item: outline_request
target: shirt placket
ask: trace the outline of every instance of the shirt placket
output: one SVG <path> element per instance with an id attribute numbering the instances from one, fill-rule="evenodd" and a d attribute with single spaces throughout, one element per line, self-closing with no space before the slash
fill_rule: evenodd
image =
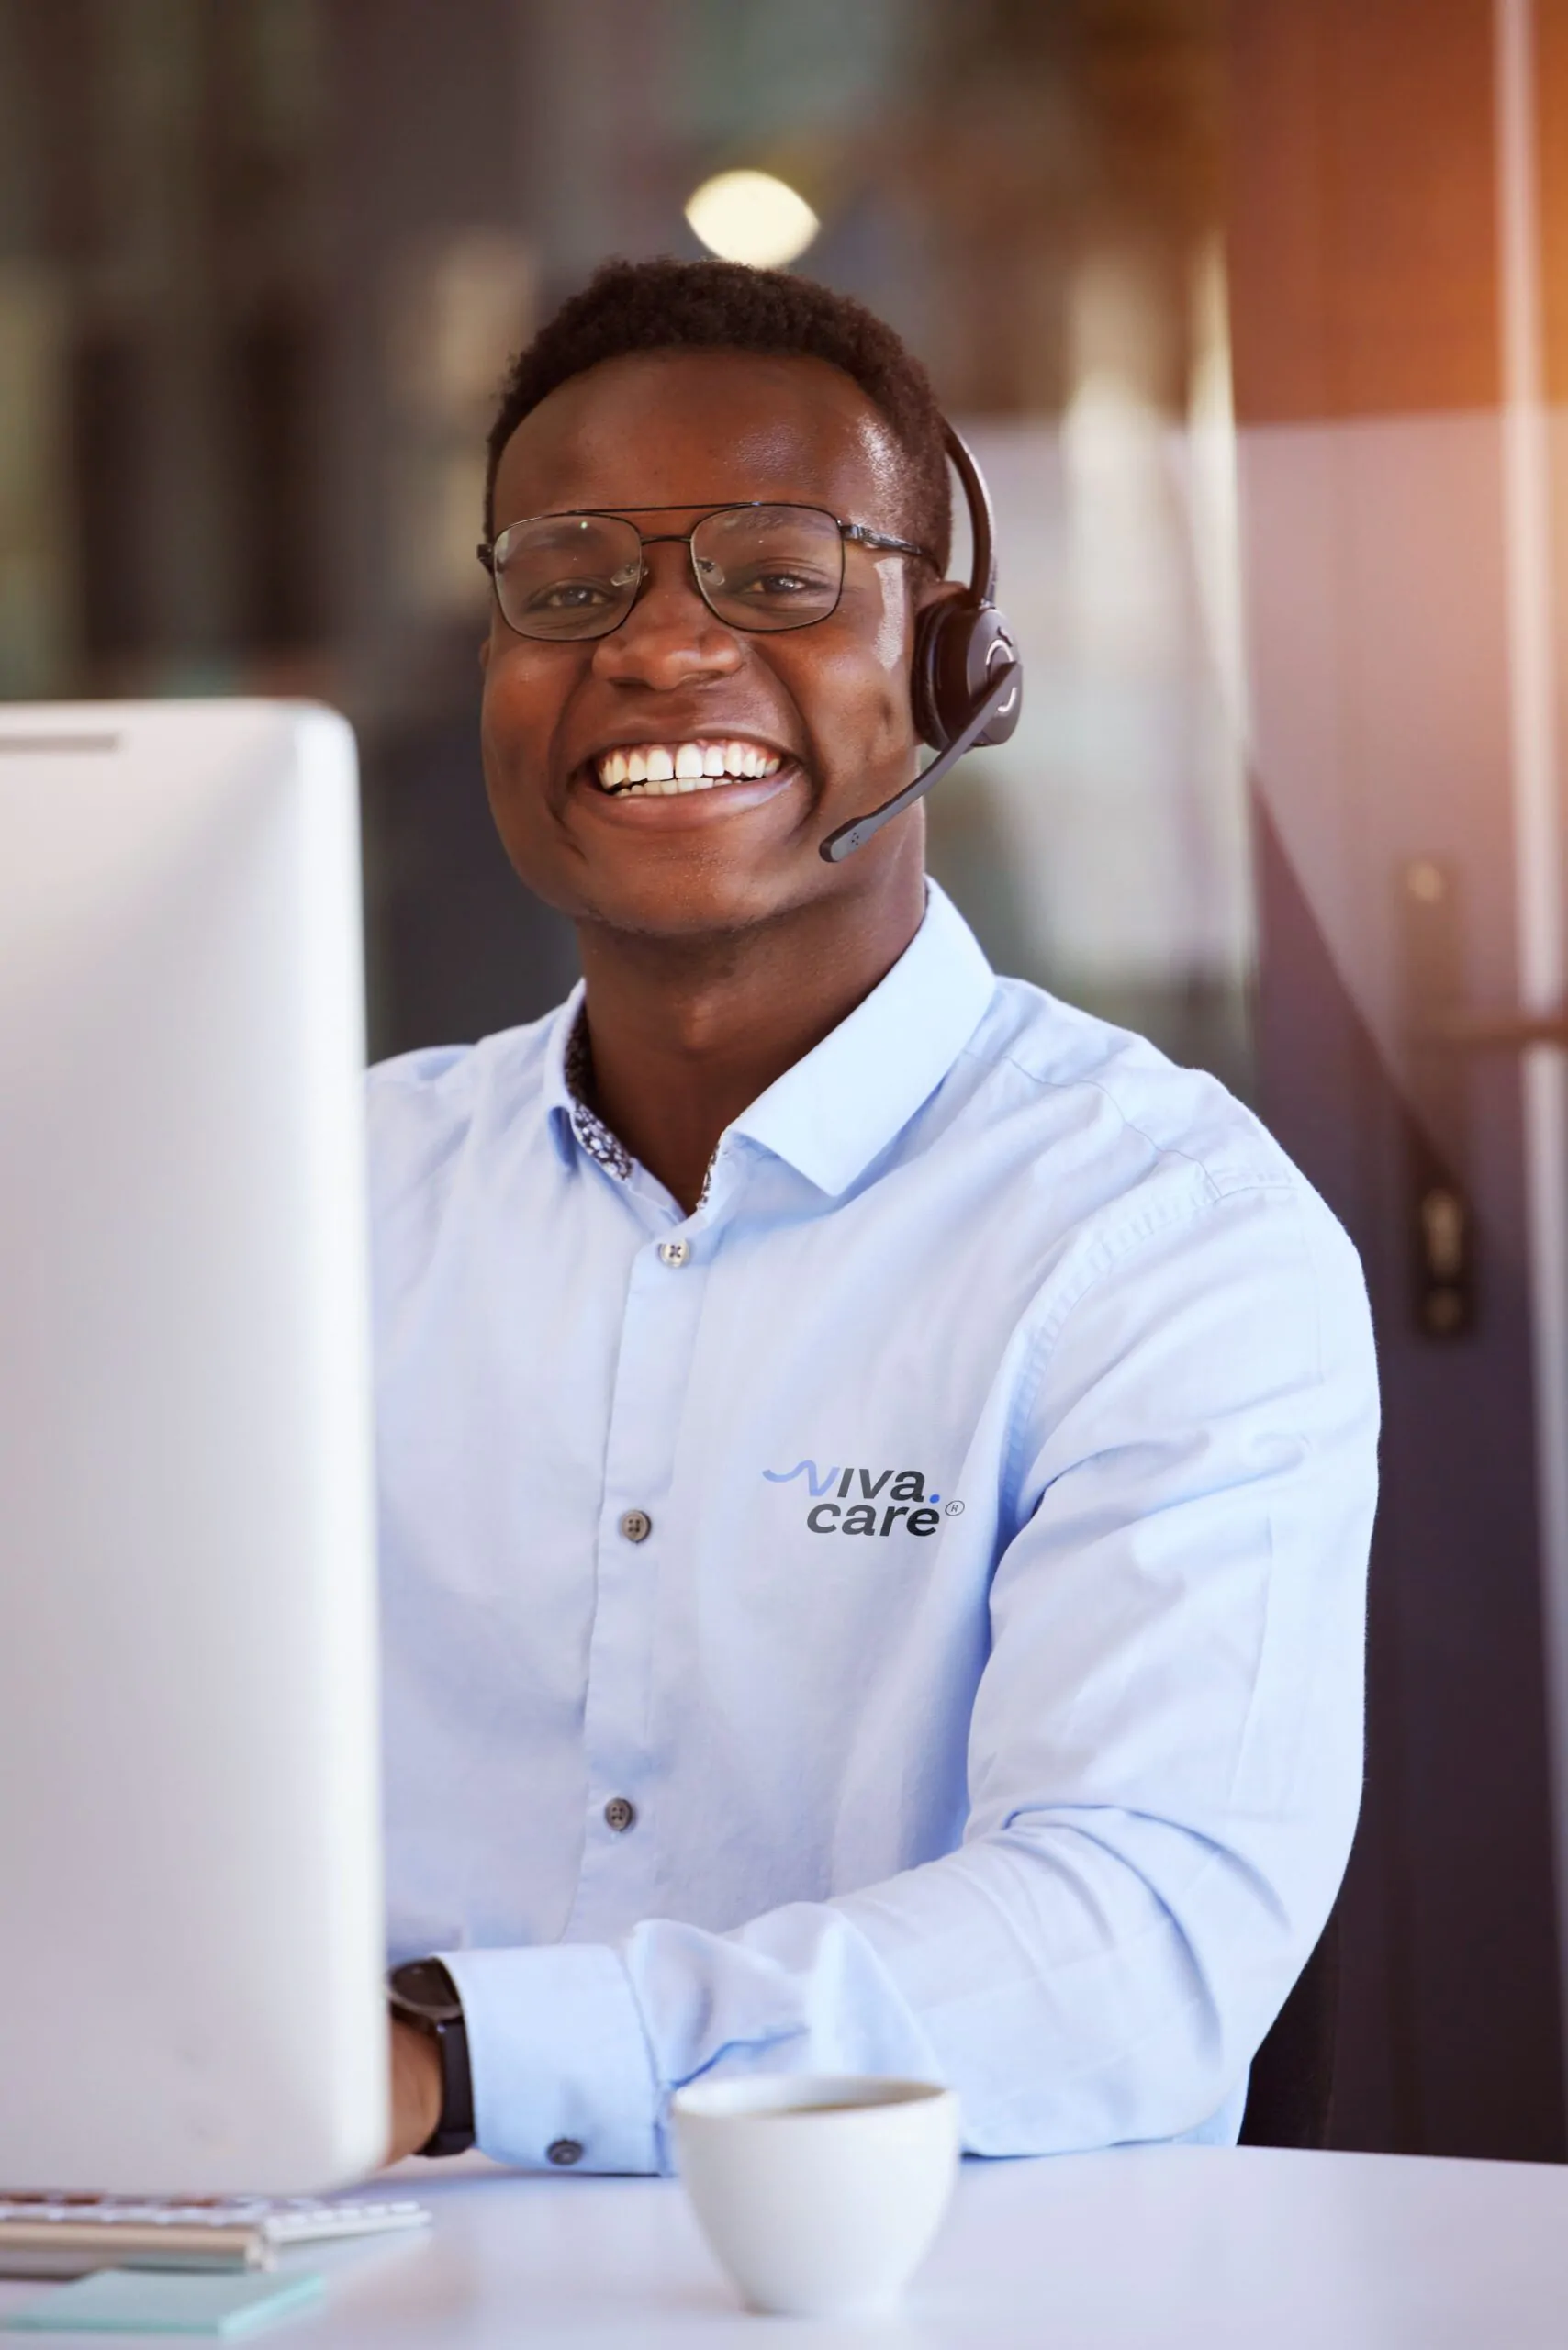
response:
<path id="1" fill-rule="evenodd" d="M 669 1546 L 674 1464 L 716 1235 L 708 1211 L 684 1220 L 663 1204 L 655 1227 L 631 1267 L 609 1421 L 603 1494 L 596 1543 L 596 1598 L 588 1664 L 584 1722 L 587 1808 L 581 1873 L 566 1940 L 611 1940 L 654 1908 L 659 1790 L 652 1745 L 652 1675 L 661 1579 L 679 1570 Z"/>

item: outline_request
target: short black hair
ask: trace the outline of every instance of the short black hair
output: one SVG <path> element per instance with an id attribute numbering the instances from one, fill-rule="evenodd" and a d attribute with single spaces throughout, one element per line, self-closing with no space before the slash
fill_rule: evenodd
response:
<path id="1" fill-rule="evenodd" d="M 642 262 L 609 261 L 559 308 L 515 359 L 508 373 L 487 442 L 484 527 L 493 535 L 495 483 L 501 453 L 521 420 L 562 383 L 613 357 L 655 350 L 724 350 L 819 358 L 852 377 L 884 417 L 907 466 L 905 530 L 929 550 L 945 572 L 951 546 L 951 509 L 942 416 L 925 371 L 890 327 L 852 298 L 794 274 L 712 260 L 691 262 L 665 258 Z"/>

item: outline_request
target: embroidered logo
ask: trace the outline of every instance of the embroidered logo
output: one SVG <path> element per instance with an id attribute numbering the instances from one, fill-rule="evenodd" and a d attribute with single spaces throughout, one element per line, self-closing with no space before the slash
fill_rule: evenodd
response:
<path id="1" fill-rule="evenodd" d="M 801 1460 L 787 1472 L 762 1471 L 763 1478 L 775 1484 L 788 1484 L 803 1476 L 813 1499 L 804 1516 L 808 1529 L 817 1534 L 837 1533 L 887 1537 L 898 1529 L 925 1539 L 936 1530 L 942 1515 L 961 1516 L 964 1503 L 952 1497 L 944 1505 L 940 1493 L 927 1491 L 924 1473 L 913 1469 L 872 1471 L 867 1468 L 832 1466 L 820 1472 L 812 1460 Z"/>

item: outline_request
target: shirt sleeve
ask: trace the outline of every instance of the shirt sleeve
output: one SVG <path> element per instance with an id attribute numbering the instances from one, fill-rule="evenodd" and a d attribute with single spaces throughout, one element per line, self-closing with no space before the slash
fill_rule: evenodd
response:
<path id="1" fill-rule="evenodd" d="M 991 1594 L 991 1646 L 972 1713 L 965 1841 L 950 1855 L 829 1902 L 789 1904 L 723 1934 L 655 1919 L 622 1943 L 448 1954 L 467 2014 L 480 2145 L 500 2161 L 531 2166 L 566 2139 L 589 2168 L 665 2167 L 664 2113 L 670 2092 L 699 2076 L 786 2071 L 898 2073 L 944 2080 L 958 2092 L 970 2152 L 1020 2155 L 1199 2134 L 1233 2135 L 1249 2061 L 1325 1923 L 1347 1859 L 1361 1787 L 1365 1572 L 1375 1494 L 1376 1380 L 1365 1292 L 1353 1250 L 1328 1213 L 1300 1180 L 1214 1194 L 1090 1267 L 1037 1332 L 1015 1396 L 1008 1505 L 1018 1530 L 999 1559 Z"/>

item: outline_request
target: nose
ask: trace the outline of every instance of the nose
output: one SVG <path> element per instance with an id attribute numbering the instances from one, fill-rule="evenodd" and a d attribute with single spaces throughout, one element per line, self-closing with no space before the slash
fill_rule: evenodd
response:
<path id="1" fill-rule="evenodd" d="M 723 626 L 695 588 L 689 546 L 681 543 L 648 545 L 644 552 L 646 575 L 633 610 L 618 630 L 597 642 L 592 665 L 594 672 L 606 682 L 669 692 L 695 681 L 734 674 L 745 658 L 734 632 Z"/>

